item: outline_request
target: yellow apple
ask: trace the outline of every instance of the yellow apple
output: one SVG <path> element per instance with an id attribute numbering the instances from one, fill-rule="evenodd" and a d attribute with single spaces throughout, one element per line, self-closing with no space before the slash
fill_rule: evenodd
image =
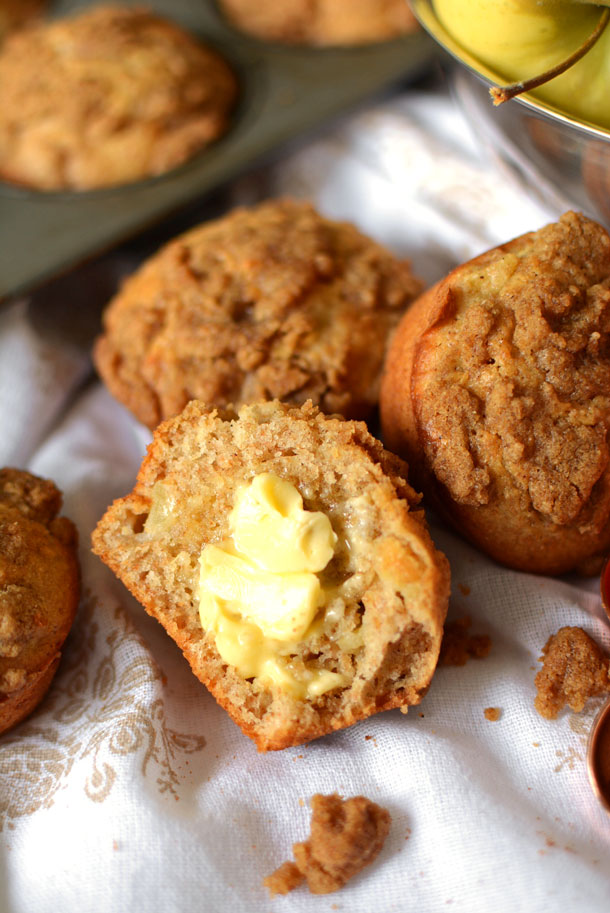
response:
<path id="1" fill-rule="evenodd" d="M 457 42 L 507 82 L 520 81 L 536 76 L 569 57 L 595 29 L 605 6 L 610 6 L 610 0 L 604 0 L 600 5 L 574 0 L 434 0 L 434 7 L 440 21 Z M 530 93 L 571 115 L 599 126 L 610 128 L 610 24 L 596 43 L 581 60 L 564 73 Z"/>

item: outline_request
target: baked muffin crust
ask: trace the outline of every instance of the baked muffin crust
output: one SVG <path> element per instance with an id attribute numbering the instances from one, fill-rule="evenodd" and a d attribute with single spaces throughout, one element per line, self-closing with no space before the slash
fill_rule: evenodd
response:
<path id="1" fill-rule="evenodd" d="M 310 399 L 326 412 L 339 412 L 350 418 L 366 418 L 377 404 L 379 379 L 388 337 L 409 302 L 421 287 L 406 264 L 347 224 L 324 219 L 308 203 L 274 199 L 251 209 L 239 209 L 216 221 L 199 226 L 168 244 L 127 281 L 104 313 L 104 334 L 95 345 L 94 358 L 99 372 L 111 392 L 150 428 L 181 410 L 190 399 L 197 398 L 220 407 L 276 398 L 298 404 Z"/>
<path id="2" fill-rule="evenodd" d="M 518 569 L 554 574 L 577 569 L 591 573 L 610 546 L 610 478 L 608 436 L 610 424 L 610 238 L 602 227 L 579 214 L 568 213 L 557 222 L 497 248 L 458 268 L 416 302 L 399 328 L 388 356 L 381 396 L 382 428 L 387 445 L 408 458 L 415 483 L 455 526 L 496 560 Z"/>
<path id="3" fill-rule="evenodd" d="M 224 132 L 236 95 L 236 79 L 223 59 L 175 25 L 141 8 L 108 5 L 87 9 L 72 17 L 35 26 L 9 37 L 0 50 L 0 178 L 39 189 L 90 189 L 125 183 L 160 174 L 180 164 Z"/>
<path id="4" fill-rule="evenodd" d="M 446 559 L 433 548 L 422 514 L 413 510 L 418 498 L 405 480 L 406 466 L 370 435 L 363 424 L 325 416 L 309 403 L 300 408 L 274 402 L 243 406 L 238 413 L 220 413 L 195 400 L 178 416 L 158 426 L 133 493 L 111 505 L 92 536 L 94 549 L 153 616 L 157 618 L 183 651 L 194 672 L 260 750 L 279 749 L 315 738 L 383 710 L 418 703 L 428 688 L 437 660 L 448 599 L 449 573 Z M 300 669 L 340 673 L 345 683 L 316 697 L 296 698 L 267 678 L 244 678 L 217 652 L 214 635 L 201 627 L 198 600 L 199 559 L 203 546 L 224 541 L 237 488 L 262 472 L 271 472 L 298 488 L 307 510 L 325 512 L 339 540 L 334 557 L 320 576 L 325 589 L 333 593 L 332 616 L 312 625 L 311 633 L 295 647 L 289 663 L 297 675 Z"/>
<path id="5" fill-rule="evenodd" d="M 365 44 L 389 39 L 417 29 L 417 22 L 404 0 L 285 0 L 281 3 L 254 4 L 249 0 L 220 0 L 220 5 L 227 17 L 236 27 L 261 39 L 293 44 L 305 44 L 323 46 Z"/>
<path id="6" fill-rule="evenodd" d="M 53 483 L 20 470 L 0 469 L 0 732 L 12 727 L 30 713 L 46 693 L 60 661 L 60 651 L 72 625 L 79 597 L 79 575 L 76 553 L 76 530 L 69 519 L 57 516 L 61 506 L 61 494 Z"/>

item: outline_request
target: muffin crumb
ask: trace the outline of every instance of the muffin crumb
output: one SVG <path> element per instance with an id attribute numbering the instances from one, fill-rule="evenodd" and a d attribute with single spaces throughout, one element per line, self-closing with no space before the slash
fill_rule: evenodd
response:
<path id="1" fill-rule="evenodd" d="M 487 707 L 484 711 L 485 718 L 489 721 L 495 722 L 499 720 L 501 716 L 501 709 L 496 707 Z"/>
<path id="2" fill-rule="evenodd" d="M 294 862 L 290 861 L 286 861 L 277 869 L 263 880 L 264 885 L 269 891 L 271 897 L 279 894 L 283 895 L 288 893 L 300 885 L 305 877 Z"/>
<path id="3" fill-rule="evenodd" d="M 334 892 L 375 859 L 382 847 L 389 832 L 391 821 L 390 813 L 362 795 L 345 800 L 336 794 L 325 796 L 317 793 L 311 800 L 312 816 L 310 839 L 293 845 L 295 862 L 287 861 L 263 881 L 271 895 L 288 893 L 306 878 L 310 893 L 325 894 Z"/>
<path id="4" fill-rule="evenodd" d="M 483 659 L 489 654 L 492 644 L 491 638 L 487 635 L 470 635 L 469 630 L 472 624 L 471 616 L 464 616 L 445 624 L 439 660 L 439 665 L 450 666 L 464 666 L 470 658 Z"/>
<path id="5" fill-rule="evenodd" d="M 544 664 L 535 677 L 537 693 L 534 703 L 536 709 L 540 715 L 547 719 L 554 719 L 566 704 L 575 712 L 581 712 L 590 698 L 610 691 L 609 659 L 593 639 L 581 627 L 570 627 L 566 626 L 550 637 L 544 647 L 540 659 Z"/>

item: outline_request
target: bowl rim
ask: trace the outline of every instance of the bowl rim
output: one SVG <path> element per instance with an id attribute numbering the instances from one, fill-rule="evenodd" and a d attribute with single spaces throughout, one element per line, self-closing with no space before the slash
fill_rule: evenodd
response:
<path id="1" fill-rule="evenodd" d="M 409 0 L 413 13 L 427 33 L 456 60 L 485 82 L 491 87 L 506 84 L 506 79 L 481 62 L 454 39 L 441 23 L 434 9 L 433 0 Z M 589 137 L 607 141 L 610 140 L 610 130 L 572 116 L 551 105 L 533 98 L 528 92 L 512 100 L 553 121 L 557 121 L 582 133 Z M 490 99 L 490 108 L 494 108 Z"/>

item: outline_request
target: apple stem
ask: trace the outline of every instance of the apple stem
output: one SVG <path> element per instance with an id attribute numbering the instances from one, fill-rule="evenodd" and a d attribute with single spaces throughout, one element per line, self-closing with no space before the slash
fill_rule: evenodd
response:
<path id="1" fill-rule="evenodd" d="M 565 72 L 577 62 L 593 47 L 604 31 L 610 19 L 610 9 L 604 9 L 594 30 L 577 50 L 565 60 L 543 73 L 530 79 L 502 87 L 492 87 L 489 91 L 495 106 L 499 105 L 523 93 L 535 89 Z"/>

